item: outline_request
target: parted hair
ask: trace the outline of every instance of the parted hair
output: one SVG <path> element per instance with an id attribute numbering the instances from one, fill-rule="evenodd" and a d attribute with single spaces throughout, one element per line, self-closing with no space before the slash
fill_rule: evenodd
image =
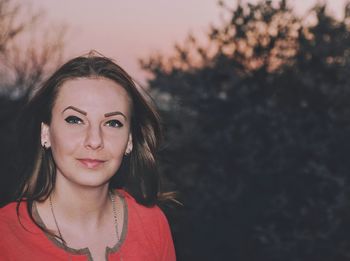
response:
<path id="1" fill-rule="evenodd" d="M 133 146 L 131 153 L 124 158 L 120 167 L 110 182 L 110 189 L 121 188 L 125 190 L 135 198 L 138 203 L 147 206 L 153 206 L 166 198 L 166 193 L 162 194 L 160 178 L 157 170 L 156 155 L 161 137 L 161 130 L 159 116 L 150 99 L 138 89 L 130 76 L 118 65 L 112 60 L 91 51 L 88 55 L 76 57 L 64 64 L 49 77 L 35 93 L 25 106 L 18 120 L 20 161 L 21 182 L 15 199 L 19 202 L 17 210 L 21 201 L 26 200 L 29 214 L 32 218 L 32 206 L 35 201 L 43 201 L 48 198 L 54 187 L 56 176 L 56 166 L 50 149 L 43 149 L 41 142 L 41 123 L 50 125 L 53 107 L 61 86 L 67 81 L 78 78 L 88 78 L 93 77 L 109 79 L 123 87 L 127 92 L 131 101 L 131 131 Z"/>

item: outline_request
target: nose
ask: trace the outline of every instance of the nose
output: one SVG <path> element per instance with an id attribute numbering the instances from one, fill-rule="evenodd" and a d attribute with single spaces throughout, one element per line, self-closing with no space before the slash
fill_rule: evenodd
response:
<path id="1" fill-rule="evenodd" d="M 103 148 L 103 140 L 101 130 L 99 126 L 89 126 L 89 127 L 86 134 L 85 141 L 85 147 L 91 149 L 95 150 Z"/>

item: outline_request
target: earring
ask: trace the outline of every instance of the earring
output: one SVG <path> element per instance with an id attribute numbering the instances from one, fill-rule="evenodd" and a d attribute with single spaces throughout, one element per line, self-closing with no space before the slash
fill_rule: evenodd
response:
<path id="1" fill-rule="evenodd" d="M 47 143 L 46 140 L 42 146 L 46 151 L 47 148 Z"/>

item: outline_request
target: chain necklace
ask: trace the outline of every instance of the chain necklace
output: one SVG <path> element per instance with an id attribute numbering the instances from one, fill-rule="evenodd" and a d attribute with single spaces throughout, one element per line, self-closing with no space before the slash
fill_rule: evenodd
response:
<path id="1" fill-rule="evenodd" d="M 65 250 L 69 255 L 69 260 L 72 260 L 72 257 L 69 251 L 69 249 L 65 241 L 64 240 L 61 232 L 55 215 L 54 208 L 52 201 L 51 194 L 49 197 L 49 202 L 51 211 L 59 236 L 62 241 Z M 112 203 L 113 219 L 114 217 L 115 231 L 117 240 L 117 244 L 119 242 L 120 238 L 119 239 L 118 225 L 117 212 L 116 208 L 115 197 L 113 193 L 109 191 L 109 196 Z"/>

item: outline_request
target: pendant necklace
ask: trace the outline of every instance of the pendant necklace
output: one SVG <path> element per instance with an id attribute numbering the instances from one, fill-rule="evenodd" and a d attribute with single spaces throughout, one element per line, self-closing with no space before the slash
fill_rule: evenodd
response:
<path id="1" fill-rule="evenodd" d="M 55 224 L 57 230 L 60 238 L 63 244 L 65 250 L 69 255 L 69 260 L 72 260 L 72 257 L 67 245 L 65 241 L 64 240 L 57 221 L 54 210 L 54 207 L 52 201 L 51 194 L 49 197 L 49 202 L 51 211 Z M 118 227 L 117 212 L 116 208 L 115 197 L 113 193 L 109 191 L 109 196 L 112 203 L 112 208 L 114 221 L 116 238 L 117 238 L 117 243 L 118 243 L 120 239 L 119 236 Z"/>

